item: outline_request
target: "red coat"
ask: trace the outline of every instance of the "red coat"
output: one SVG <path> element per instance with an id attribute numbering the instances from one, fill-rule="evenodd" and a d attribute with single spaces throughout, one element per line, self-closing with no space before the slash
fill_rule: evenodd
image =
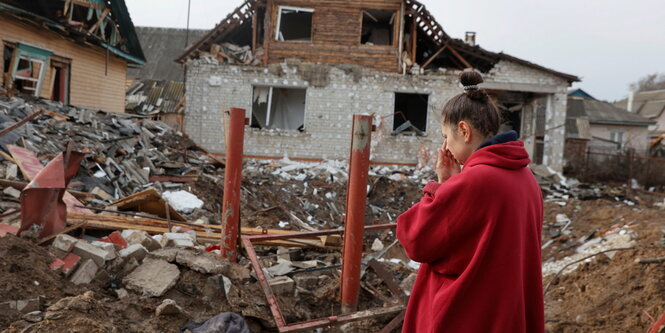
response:
<path id="1" fill-rule="evenodd" d="M 411 259 L 421 264 L 408 306 L 402 332 L 511 332 L 544 332 L 544 309 L 541 270 L 541 233 L 543 217 L 543 204 L 541 191 L 528 166 L 530 160 L 522 142 L 514 141 L 482 148 L 471 155 L 460 174 L 455 175 L 442 184 L 431 182 L 424 189 L 424 198 L 397 219 L 397 237 Z"/>

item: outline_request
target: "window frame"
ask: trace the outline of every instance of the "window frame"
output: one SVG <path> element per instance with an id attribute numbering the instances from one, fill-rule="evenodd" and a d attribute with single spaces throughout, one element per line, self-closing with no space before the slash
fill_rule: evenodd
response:
<path id="1" fill-rule="evenodd" d="M 395 119 L 397 116 L 396 108 L 397 106 L 397 94 L 408 95 L 420 95 L 427 96 L 426 110 L 425 117 L 425 128 L 422 135 L 418 135 L 417 131 L 402 131 L 394 136 L 399 137 L 412 136 L 421 137 L 428 137 L 429 133 L 430 109 L 431 105 L 430 101 L 433 94 L 431 93 L 408 92 L 400 91 L 393 91 L 393 128 L 391 131 L 391 133 L 396 130 L 395 127 Z M 412 124 L 412 126 L 416 126 Z"/>
<path id="2" fill-rule="evenodd" d="M 308 94 L 308 87 L 297 86 L 267 85 L 257 84 L 251 86 L 252 105 L 250 111 L 249 127 L 258 131 L 268 131 L 272 130 L 283 131 L 296 131 L 300 133 L 307 133 L 307 126 Z M 302 131 L 295 129 L 274 128 L 262 127 L 261 128 L 253 127 L 254 108 L 255 88 L 269 88 L 268 102 L 266 113 L 266 123 L 269 127 L 270 121 L 270 117 L 272 114 L 272 102 L 274 94 L 274 89 L 300 90 L 304 90 L 304 95 L 303 120 L 303 127 Z"/>
<path id="3" fill-rule="evenodd" d="M 314 21 L 314 17 L 315 9 L 311 8 L 296 7 L 290 6 L 278 6 L 277 16 L 277 20 L 275 28 L 275 34 L 274 41 L 279 42 L 285 42 L 306 43 L 312 43 L 313 41 Z M 290 10 L 298 12 L 306 12 L 312 14 L 312 20 L 310 34 L 310 38 L 308 41 L 294 40 L 280 40 L 279 35 L 280 37 L 280 33 L 282 14 L 282 10 Z"/>
<path id="4" fill-rule="evenodd" d="M 363 8 L 362 8 L 360 12 L 360 31 L 359 35 L 358 40 L 360 47 L 372 48 L 387 49 L 391 49 L 399 47 L 399 43 L 398 39 L 399 35 L 399 28 L 400 28 L 397 24 L 399 17 L 399 11 L 392 9 Z M 392 43 L 387 45 L 366 44 L 362 42 L 362 30 L 364 22 L 365 12 L 370 10 L 375 10 L 388 11 L 393 12 L 395 22 L 393 22 L 391 32 L 391 37 Z"/>

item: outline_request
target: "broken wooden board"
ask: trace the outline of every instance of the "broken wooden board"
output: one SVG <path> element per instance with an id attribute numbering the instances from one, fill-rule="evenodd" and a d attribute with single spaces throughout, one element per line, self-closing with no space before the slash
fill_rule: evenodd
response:
<path id="1" fill-rule="evenodd" d="M 157 216 L 165 219 L 186 222 L 186 219 L 182 216 L 162 198 L 160 194 L 153 188 L 148 189 L 143 191 L 121 199 L 107 206 L 107 208 L 116 208 L 120 211 L 127 211 L 142 212 Z"/>
<path id="2" fill-rule="evenodd" d="M 179 226 L 196 231 L 198 239 L 210 242 L 221 242 L 221 226 L 217 225 L 207 225 L 183 224 L 175 222 L 171 223 L 166 221 L 147 218 L 137 218 L 106 215 L 69 213 L 67 220 L 67 224 L 74 224 L 82 222 L 87 222 L 86 228 L 90 229 L 111 230 L 115 231 L 120 230 L 132 229 L 145 231 L 151 234 L 160 234 L 170 232 L 171 226 Z M 284 240 L 256 242 L 257 245 L 283 246 L 292 247 L 316 247 L 338 249 L 341 242 L 341 236 L 324 236 L 313 238 L 299 238 L 295 236 L 290 240 Z M 275 235 L 280 234 L 294 234 L 291 231 L 253 228 L 241 228 L 241 233 L 251 235 L 271 234 Z"/>
<path id="3" fill-rule="evenodd" d="M 7 147 L 16 163 L 24 176 L 28 180 L 34 179 L 44 168 L 40 160 L 36 157 L 35 153 L 27 149 L 12 145 L 8 145 Z M 67 206 L 68 211 L 77 213 L 88 214 L 92 213 L 90 210 L 80 207 L 85 205 L 68 192 L 65 192 L 63 196 L 63 201 Z"/>

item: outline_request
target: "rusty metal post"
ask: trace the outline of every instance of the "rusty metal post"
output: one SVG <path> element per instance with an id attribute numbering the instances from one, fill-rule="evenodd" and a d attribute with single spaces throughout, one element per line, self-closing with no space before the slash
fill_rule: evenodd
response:
<path id="1" fill-rule="evenodd" d="M 221 225 L 223 231 L 222 235 L 221 256 L 236 263 L 238 254 L 237 250 L 240 227 L 240 199 L 243 153 L 245 117 L 245 109 L 231 108 L 229 112 L 228 124 L 226 127 L 226 161 Z"/>
<path id="2" fill-rule="evenodd" d="M 372 122 L 372 116 L 366 115 L 354 115 L 353 120 L 351 151 L 349 163 L 349 178 L 348 182 L 343 254 L 341 285 L 341 296 L 342 312 L 347 313 L 355 311 L 357 306 L 361 274 L 360 270 L 363 248 L 364 226 L 370 153 Z"/>

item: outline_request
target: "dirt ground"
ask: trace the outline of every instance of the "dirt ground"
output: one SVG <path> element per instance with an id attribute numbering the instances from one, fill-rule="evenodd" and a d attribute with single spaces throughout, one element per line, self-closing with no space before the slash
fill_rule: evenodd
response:
<path id="1" fill-rule="evenodd" d="M 603 199 L 584 201 L 569 199 L 565 207 L 547 201 L 544 233 L 546 241 L 550 237 L 547 223 L 555 221 L 557 214 L 566 214 L 572 221 L 570 226 L 571 234 L 558 236 L 554 245 L 543 250 L 543 260 L 558 260 L 575 253 L 575 248 L 581 245 L 579 238 L 607 237 L 620 228 L 631 233 L 634 242 L 629 250 L 617 251 L 611 259 L 603 253 L 584 262 L 574 271 L 554 279 L 552 275 L 544 277 L 544 285 L 551 284 L 545 295 L 546 327 L 548 332 L 645 332 L 665 311 L 665 263 L 642 264 L 635 261 L 640 259 L 665 257 L 665 210 L 653 204 L 663 202 L 662 196 L 622 191 L 623 195 L 636 205 L 630 205 L 623 201 Z"/>

